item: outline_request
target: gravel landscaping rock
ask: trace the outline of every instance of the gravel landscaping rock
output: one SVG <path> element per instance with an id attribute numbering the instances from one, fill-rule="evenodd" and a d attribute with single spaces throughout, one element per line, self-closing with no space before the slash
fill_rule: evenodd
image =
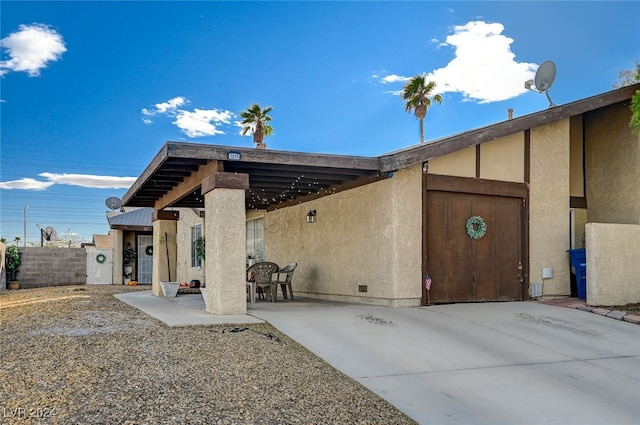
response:
<path id="1" fill-rule="evenodd" d="M 269 325 L 170 327 L 113 297 L 114 293 L 149 289 L 145 287 L 108 286 L 71 286 L 0 292 L 0 423 L 105 424 L 409 424 L 415 423 L 385 401 L 335 369 Z"/>

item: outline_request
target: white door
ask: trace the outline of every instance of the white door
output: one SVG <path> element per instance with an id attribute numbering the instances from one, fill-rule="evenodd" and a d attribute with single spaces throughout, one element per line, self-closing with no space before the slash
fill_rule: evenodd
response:
<path id="1" fill-rule="evenodd" d="M 113 254 L 112 249 L 90 247 L 86 247 L 87 257 L 87 277 L 86 284 L 112 284 L 112 270 Z"/>
<path id="2" fill-rule="evenodd" d="M 152 284 L 153 256 L 153 235 L 138 235 L 138 257 L 137 255 L 138 284 Z"/>

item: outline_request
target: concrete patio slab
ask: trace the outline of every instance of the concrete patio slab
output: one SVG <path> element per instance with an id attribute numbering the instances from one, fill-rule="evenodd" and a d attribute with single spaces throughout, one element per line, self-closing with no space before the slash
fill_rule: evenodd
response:
<path id="1" fill-rule="evenodd" d="M 212 325 L 264 323 L 263 320 L 250 315 L 214 315 L 206 312 L 205 308 L 205 304 L 201 294 L 188 294 L 184 295 L 180 294 L 172 298 L 154 296 L 151 291 L 140 291 L 135 292 L 116 294 L 116 298 L 171 326 Z"/>

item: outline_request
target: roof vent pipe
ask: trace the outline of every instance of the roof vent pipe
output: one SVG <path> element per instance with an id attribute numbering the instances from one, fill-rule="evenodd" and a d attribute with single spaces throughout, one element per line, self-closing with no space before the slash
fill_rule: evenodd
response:
<path id="1" fill-rule="evenodd" d="M 508 118 L 509 120 L 513 119 L 513 112 L 514 112 L 513 108 L 509 108 L 508 111 Z"/>

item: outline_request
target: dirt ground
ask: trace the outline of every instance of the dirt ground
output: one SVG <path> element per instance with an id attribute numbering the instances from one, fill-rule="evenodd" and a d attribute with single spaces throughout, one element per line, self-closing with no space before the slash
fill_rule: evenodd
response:
<path id="1" fill-rule="evenodd" d="M 624 311 L 628 314 L 636 315 L 640 316 L 640 303 L 636 303 L 634 304 L 630 304 L 619 306 L 606 306 L 601 307 L 604 308 L 608 310 L 617 310 Z"/>

